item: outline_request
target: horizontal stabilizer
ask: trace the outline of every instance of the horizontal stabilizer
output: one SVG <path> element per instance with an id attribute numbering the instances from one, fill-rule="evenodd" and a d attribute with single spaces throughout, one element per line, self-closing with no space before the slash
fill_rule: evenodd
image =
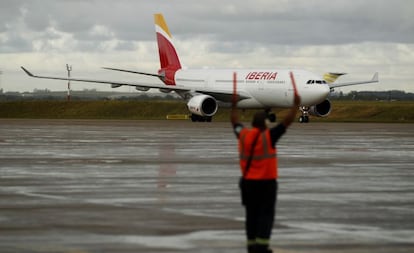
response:
<path id="1" fill-rule="evenodd" d="M 373 76 L 371 80 L 361 81 L 352 82 L 338 83 L 331 84 L 329 85 L 331 89 L 338 87 L 341 87 L 355 85 L 362 84 L 375 83 L 379 82 L 379 75 L 377 71 Z"/>
<path id="2" fill-rule="evenodd" d="M 336 81 L 339 77 L 346 74 L 347 73 L 336 73 L 328 72 L 330 73 L 325 73 L 323 77 L 324 80 L 328 83 L 332 83 Z"/>

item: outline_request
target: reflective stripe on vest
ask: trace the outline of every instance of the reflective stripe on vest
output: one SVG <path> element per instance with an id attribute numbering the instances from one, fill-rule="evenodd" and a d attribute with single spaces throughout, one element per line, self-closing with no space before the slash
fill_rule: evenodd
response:
<path id="1" fill-rule="evenodd" d="M 253 153 L 252 158 L 252 160 L 259 160 L 271 158 L 275 157 L 276 153 L 274 152 L 269 151 L 268 147 L 269 147 L 268 141 L 266 135 L 266 131 L 264 131 L 261 133 L 263 153 L 262 155 Z M 250 156 L 251 150 L 249 150 L 249 153 L 246 153 L 245 150 L 246 145 L 242 145 L 242 152 L 240 152 L 239 158 L 242 160 L 248 160 Z M 244 143 L 246 135 L 243 135 L 241 139 L 242 143 Z"/>
<path id="2" fill-rule="evenodd" d="M 243 173 L 246 167 L 248 159 L 252 155 L 252 159 L 250 167 L 248 172 L 246 176 L 247 179 L 274 179 L 278 177 L 277 166 L 276 149 L 271 146 L 271 142 L 270 131 L 266 130 L 260 133 L 259 139 L 254 148 L 254 152 L 251 155 L 251 146 L 259 131 L 259 130 L 254 128 L 250 130 L 244 129 L 240 132 L 239 139 L 239 149 L 240 165 L 242 173 Z"/>

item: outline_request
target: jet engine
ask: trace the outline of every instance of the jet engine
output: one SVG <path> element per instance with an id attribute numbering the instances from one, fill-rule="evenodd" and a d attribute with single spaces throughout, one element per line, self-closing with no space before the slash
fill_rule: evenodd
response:
<path id="1" fill-rule="evenodd" d="M 311 106 L 309 110 L 309 113 L 312 115 L 320 117 L 324 117 L 328 116 L 331 110 L 331 102 L 327 99 L 317 105 Z"/>
<path id="2" fill-rule="evenodd" d="M 196 95 L 189 100 L 187 104 L 188 110 L 192 113 L 201 116 L 205 116 L 210 117 L 214 115 L 217 111 L 218 107 L 217 101 L 211 96 L 207 95 Z"/>

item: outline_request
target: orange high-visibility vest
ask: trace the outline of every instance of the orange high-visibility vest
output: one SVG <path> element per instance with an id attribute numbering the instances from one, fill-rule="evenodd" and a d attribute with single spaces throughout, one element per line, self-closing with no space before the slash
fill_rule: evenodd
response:
<path id="1" fill-rule="evenodd" d="M 245 128 L 240 131 L 239 137 L 239 148 L 240 162 L 241 172 L 244 174 L 249 156 L 252 155 L 252 160 L 247 175 L 245 175 L 245 179 L 259 180 L 278 179 L 277 162 L 277 150 L 272 146 L 271 142 L 270 131 L 267 129 L 259 134 L 260 130 L 256 128 L 250 129 Z M 253 153 L 251 151 L 252 145 L 255 139 L 258 134 L 260 135 L 255 145 Z"/>

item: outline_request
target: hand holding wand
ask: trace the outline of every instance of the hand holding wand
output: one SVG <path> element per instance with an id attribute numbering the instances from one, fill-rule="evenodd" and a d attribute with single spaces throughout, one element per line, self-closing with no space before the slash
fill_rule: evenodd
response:
<path id="1" fill-rule="evenodd" d="M 285 118 L 283 122 L 283 123 L 287 128 L 292 123 L 295 118 L 297 110 L 297 107 L 299 107 L 301 100 L 300 96 L 299 95 L 294 77 L 293 72 L 290 72 L 290 77 L 293 88 L 293 92 L 294 98 L 292 107 L 288 114 Z"/>
<path id="2" fill-rule="evenodd" d="M 232 98 L 231 115 L 231 122 L 233 125 L 239 122 L 239 119 L 236 107 L 237 107 L 237 102 L 238 98 L 237 91 L 237 73 L 235 72 L 233 72 L 233 91 Z"/>

